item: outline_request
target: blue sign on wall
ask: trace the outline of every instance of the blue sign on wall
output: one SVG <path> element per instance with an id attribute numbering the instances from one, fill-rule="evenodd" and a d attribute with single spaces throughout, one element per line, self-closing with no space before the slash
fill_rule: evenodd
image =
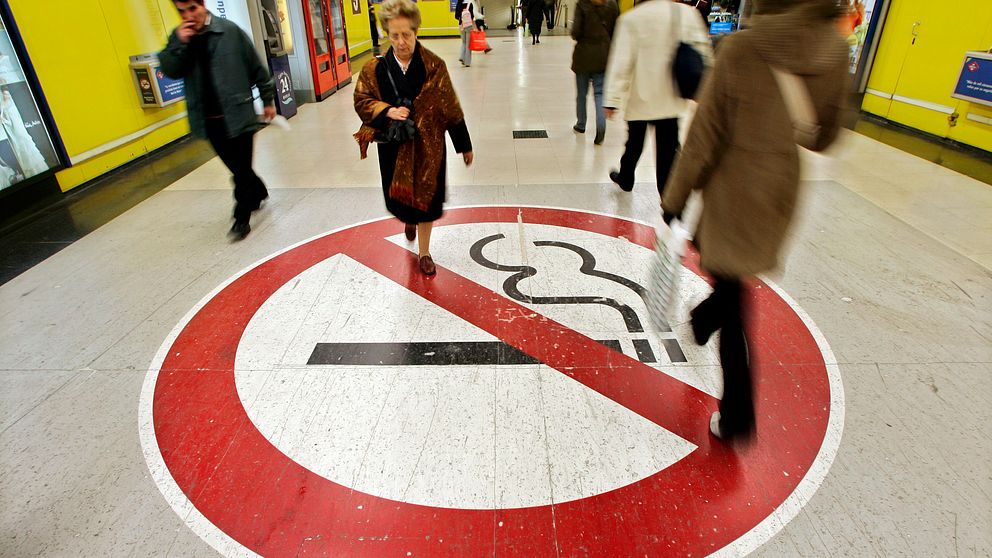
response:
<path id="1" fill-rule="evenodd" d="M 167 76 L 158 68 L 155 73 L 157 83 L 161 97 L 161 103 L 164 105 L 184 98 L 184 83 L 182 79 L 172 79 Z"/>
<path id="2" fill-rule="evenodd" d="M 980 52 L 969 52 L 966 56 L 962 70 L 952 96 L 956 98 L 992 106 L 992 55 Z"/>

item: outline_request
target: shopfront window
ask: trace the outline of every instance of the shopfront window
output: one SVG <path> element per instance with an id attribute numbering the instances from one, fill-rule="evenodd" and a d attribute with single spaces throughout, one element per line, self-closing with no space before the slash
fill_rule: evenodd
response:
<path id="1" fill-rule="evenodd" d="M 843 13 L 838 22 L 839 31 L 848 43 L 850 54 L 850 69 L 851 73 L 857 72 L 867 37 L 875 19 L 873 15 L 876 10 L 876 0 L 842 0 Z"/>
<path id="2" fill-rule="evenodd" d="M 58 166 L 58 158 L 49 133 L 45 126 L 33 93 L 26 79 L 24 71 L 4 24 L 0 19 L 0 189 L 9 187 Z"/>

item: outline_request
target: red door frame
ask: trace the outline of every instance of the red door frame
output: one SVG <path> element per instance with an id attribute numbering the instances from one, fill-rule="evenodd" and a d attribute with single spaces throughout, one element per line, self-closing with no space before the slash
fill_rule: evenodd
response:
<path id="1" fill-rule="evenodd" d="M 338 88 L 343 87 L 351 82 L 350 55 L 349 57 L 344 0 L 324 0 L 326 6 L 330 11 L 332 24 L 330 26 L 330 32 L 333 46 L 331 50 L 334 58 L 335 73 L 338 83 Z M 340 37 L 336 36 L 333 22 L 333 5 L 337 8 L 341 26 L 340 33 Z"/>
<path id="2" fill-rule="evenodd" d="M 344 30 L 344 13 L 340 0 L 301 0 L 303 7 L 306 32 L 311 61 L 311 69 L 314 85 L 314 90 L 317 100 L 322 100 L 351 81 L 350 60 L 348 56 L 346 36 Z M 318 54 L 315 41 L 314 15 L 319 16 L 326 44 L 326 52 Z M 337 38 L 333 34 L 331 2 L 336 2 L 340 13 L 343 37 Z M 320 14 L 313 14 L 312 4 L 317 4 L 321 10 Z"/>

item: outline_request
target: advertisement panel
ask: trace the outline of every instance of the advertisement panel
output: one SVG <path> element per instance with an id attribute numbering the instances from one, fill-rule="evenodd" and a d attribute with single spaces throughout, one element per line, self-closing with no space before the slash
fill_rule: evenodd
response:
<path id="1" fill-rule="evenodd" d="M 6 28 L 0 19 L 0 189 L 6 188 L 56 167 L 58 163 L 58 158 L 48 131 L 45 126 L 33 93 L 26 79 L 22 65 L 12 44 Z"/>
<path id="2" fill-rule="evenodd" d="M 287 118 L 294 116 L 297 112 L 297 106 L 295 98 L 289 61 L 287 55 L 272 58 L 268 61 L 272 72 L 276 90 L 276 105 L 279 114 Z"/>

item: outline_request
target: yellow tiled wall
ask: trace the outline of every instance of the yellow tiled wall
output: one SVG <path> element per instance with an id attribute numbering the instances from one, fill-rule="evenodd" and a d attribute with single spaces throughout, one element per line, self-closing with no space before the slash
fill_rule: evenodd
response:
<path id="1" fill-rule="evenodd" d="M 185 104 L 181 102 L 165 108 L 141 108 L 128 68 L 129 56 L 159 51 L 179 18 L 171 0 L 8 0 L 68 153 L 72 158 L 156 125 L 185 111 Z M 58 173 L 59 185 L 65 191 L 189 133 L 186 119 L 179 119 L 150 133 Z"/>
<path id="2" fill-rule="evenodd" d="M 926 132 L 992 151 L 992 125 L 967 118 L 970 113 L 987 122 L 992 115 L 992 108 L 951 97 L 967 51 L 984 51 L 992 47 L 992 9 L 970 10 L 966 17 L 951 4 L 926 0 L 902 0 L 892 3 L 884 24 L 878 50 L 872 68 L 862 108 L 866 111 Z"/>

